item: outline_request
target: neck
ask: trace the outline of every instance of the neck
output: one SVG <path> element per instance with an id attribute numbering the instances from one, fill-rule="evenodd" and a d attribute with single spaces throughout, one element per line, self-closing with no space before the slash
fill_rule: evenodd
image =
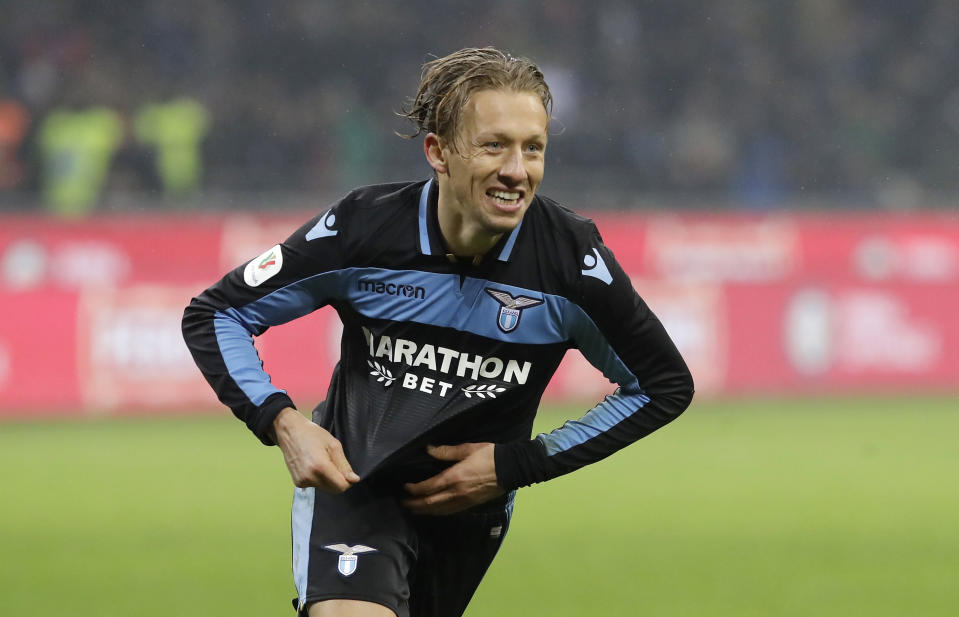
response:
<path id="1" fill-rule="evenodd" d="M 460 210 L 450 205 L 452 196 L 447 196 L 444 200 L 444 192 L 441 185 L 438 203 L 437 213 L 440 230 L 448 249 L 455 255 L 459 257 L 473 257 L 485 255 L 488 251 L 494 247 L 501 237 L 502 233 L 492 234 L 473 219 L 464 215 Z"/>

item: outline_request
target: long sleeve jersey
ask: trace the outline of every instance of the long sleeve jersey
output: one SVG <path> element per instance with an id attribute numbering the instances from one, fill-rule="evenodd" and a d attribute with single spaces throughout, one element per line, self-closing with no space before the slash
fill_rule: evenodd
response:
<path id="1" fill-rule="evenodd" d="M 543 197 L 535 196 L 520 224 L 481 259 L 461 261 L 447 254 L 437 220 L 437 188 L 434 181 L 371 186 L 355 190 L 279 244 L 231 272 L 192 301 L 184 313 L 183 334 L 197 364 L 221 400 L 265 443 L 272 446 L 272 423 L 282 408 L 294 406 L 287 393 L 271 383 L 251 338 L 329 304 L 343 322 L 340 358 L 332 376 L 326 401 L 315 411 L 313 419 L 341 441 L 348 460 L 361 478 L 381 474 L 401 481 L 416 481 L 434 473 L 436 464 L 425 454 L 425 445 L 493 441 L 498 484 L 510 490 L 561 475 L 603 458 L 672 421 L 689 405 L 693 392 L 692 375 L 661 324 L 634 289 L 592 222 Z M 618 388 L 580 418 L 531 439 L 533 420 L 542 394 L 565 353 L 574 347 Z"/>

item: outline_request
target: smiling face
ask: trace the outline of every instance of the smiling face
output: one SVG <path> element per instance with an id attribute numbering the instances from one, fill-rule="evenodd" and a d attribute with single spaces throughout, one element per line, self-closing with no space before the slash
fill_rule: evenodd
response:
<path id="1" fill-rule="evenodd" d="M 439 186 L 438 215 L 441 229 L 449 247 L 459 255 L 483 254 L 494 245 L 502 234 L 512 231 L 519 223 L 528 208 L 543 177 L 549 118 L 542 100 L 536 93 L 496 89 L 474 92 L 463 111 L 455 146 L 432 133 L 427 135 L 424 145 L 428 161 L 436 172 Z"/>

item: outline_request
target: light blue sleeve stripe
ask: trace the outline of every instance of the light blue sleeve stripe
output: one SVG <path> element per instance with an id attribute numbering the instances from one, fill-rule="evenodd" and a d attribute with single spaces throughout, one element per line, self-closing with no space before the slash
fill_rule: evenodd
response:
<path id="1" fill-rule="evenodd" d="M 307 314 L 325 304 L 328 298 L 331 287 L 336 285 L 337 272 L 329 272 L 306 279 L 308 285 L 303 281 L 280 289 L 243 307 L 218 311 L 214 316 L 214 330 L 218 346 L 228 372 L 237 385 L 254 405 L 261 405 L 270 395 L 284 391 L 273 386 L 253 343 L 252 335 L 261 331 L 266 327 L 282 324 Z"/>
<path id="2" fill-rule="evenodd" d="M 262 363 L 254 346 L 251 332 L 233 316 L 218 311 L 214 316 L 214 330 L 218 346 L 228 372 L 239 387 L 253 404 L 259 406 L 272 394 L 285 391 L 277 388 L 270 383 L 270 376 L 262 369 Z"/>
<path id="3" fill-rule="evenodd" d="M 587 360 L 607 377 L 611 383 L 615 383 L 631 392 L 640 392 L 638 380 L 612 348 L 609 342 L 592 320 L 578 305 L 567 301 L 565 306 L 566 312 L 564 321 L 567 326 L 568 337 L 573 340 L 576 346 Z"/>
<path id="4" fill-rule="evenodd" d="M 609 430 L 635 413 L 651 400 L 644 394 L 625 394 L 621 388 L 579 419 L 567 421 L 562 427 L 547 434 L 541 434 L 536 437 L 546 446 L 547 454 L 551 456 L 571 449 Z"/>
<path id="5" fill-rule="evenodd" d="M 607 431 L 637 412 L 651 400 L 640 387 L 638 380 L 612 348 L 597 326 L 580 307 L 570 302 L 567 306 L 568 311 L 567 322 L 570 327 L 570 334 L 583 356 L 612 382 L 619 384 L 619 388 L 579 419 L 567 421 L 564 425 L 548 434 L 541 434 L 536 437 L 545 444 L 548 456 L 569 450 Z"/>
<path id="6" fill-rule="evenodd" d="M 265 327 L 283 324 L 308 314 L 326 304 L 326 299 L 316 297 L 324 292 L 336 277 L 336 272 L 318 275 L 275 291 L 268 295 L 240 308 L 233 308 L 223 311 L 245 326 L 252 333 L 260 331 Z"/>

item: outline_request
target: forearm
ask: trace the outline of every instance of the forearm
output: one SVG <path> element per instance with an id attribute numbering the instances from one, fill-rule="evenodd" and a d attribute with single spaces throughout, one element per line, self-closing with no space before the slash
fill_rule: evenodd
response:
<path id="1" fill-rule="evenodd" d="M 661 428 L 676 418 L 689 406 L 693 393 L 691 377 L 685 384 L 678 382 L 674 391 L 661 393 L 630 413 L 629 409 L 624 408 L 617 411 L 611 408 L 611 402 L 619 393 L 610 397 L 578 420 L 572 420 L 548 434 L 542 434 L 529 441 L 507 444 L 497 444 L 495 451 L 496 470 L 499 486 L 509 490 L 548 480 L 601 460 Z"/>
<path id="2" fill-rule="evenodd" d="M 325 213 L 314 217 L 297 230 L 284 242 L 232 271 L 193 300 L 185 310 L 182 325 L 184 339 L 197 365 L 222 402 L 265 444 L 274 445 L 273 422 L 285 407 L 295 408 L 287 393 L 273 385 L 253 343 L 253 337 L 261 335 L 269 328 L 301 317 L 328 303 L 331 291 L 336 289 L 335 276 L 341 263 L 339 246 L 334 234 L 322 242 L 310 242 L 310 234 L 325 217 Z"/>
<path id="3" fill-rule="evenodd" d="M 605 333 L 588 322 L 590 329 L 584 328 L 580 350 L 608 377 L 619 383 L 620 388 L 579 418 L 568 422 L 548 434 L 541 434 L 531 441 L 498 446 L 495 453 L 498 478 L 504 488 L 511 489 L 546 480 L 575 470 L 602 459 L 659 429 L 678 417 L 690 404 L 694 390 L 692 377 L 684 361 L 657 318 L 642 305 L 637 310 L 607 323 Z M 615 347 L 608 343 L 612 340 L 619 342 Z"/>
<path id="4" fill-rule="evenodd" d="M 213 291 L 209 290 L 189 304 L 184 313 L 182 328 L 184 340 L 200 370 L 219 398 L 264 444 L 275 445 L 272 430 L 272 422 L 284 407 L 295 407 L 287 394 L 272 385 L 269 377 L 263 370 L 247 324 L 243 324 L 226 312 L 216 307 Z"/>
<path id="5" fill-rule="evenodd" d="M 566 422 L 563 426 L 527 442 L 498 445 L 495 451 L 497 477 L 502 487 L 509 490 L 565 474 L 602 459 L 659 429 L 678 417 L 690 404 L 694 391 L 692 377 L 684 360 L 663 326 L 632 286 L 631 281 L 608 250 L 601 244 L 597 233 L 595 255 L 607 268 L 606 276 L 585 276 L 581 278 L 576 304 L 571 304 L 564 316 L 564 325 L 576 347 L 588 361 L 619 387 L 615 393 L 607 397 L 580 418 Z"/>

